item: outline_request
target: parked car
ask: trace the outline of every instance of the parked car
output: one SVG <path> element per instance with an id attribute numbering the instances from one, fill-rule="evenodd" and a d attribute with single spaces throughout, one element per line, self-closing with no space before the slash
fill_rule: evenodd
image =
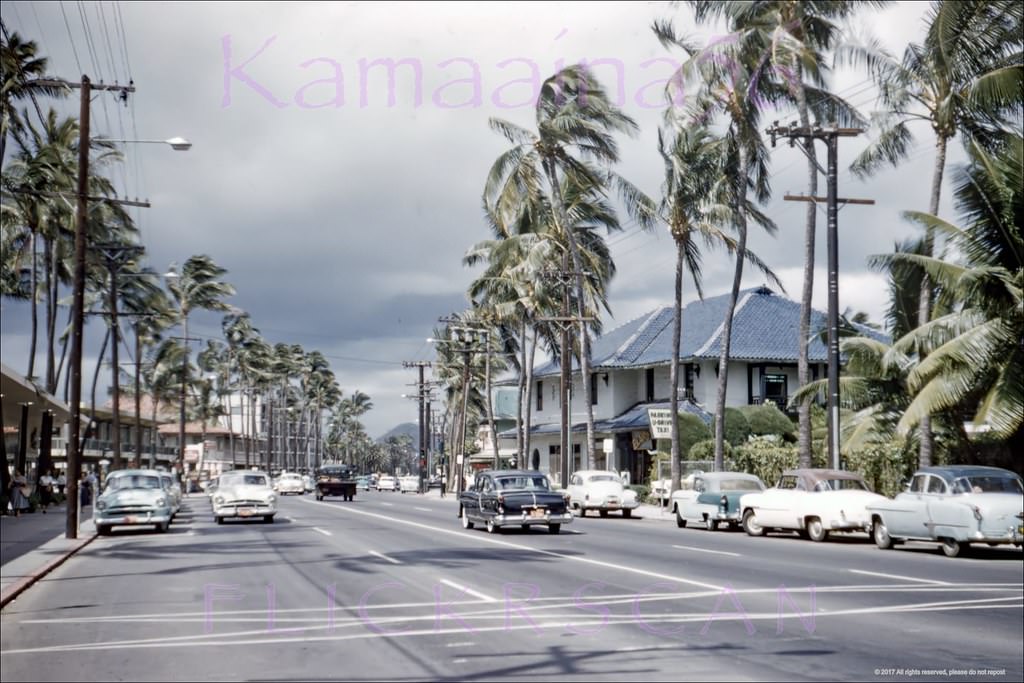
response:
<path id="1" fill-rule="evenodd" d="M 749 493 L 763 491 L 765 487 L 763 482 L 755 475 L 737 472 L 710 472 L 695 475 L 689 487 L 674 492 L 671 497 L 672 510 L 675 514 L 678 527 L 683 528 L 690 522 L 698 523 L 713 531 L 721 526 L 739 527 L 741 520 L 741 510 L 739 505 L 741 497 Z"/>
<path id="2" fill-rule="evenodd" d="M 277 497 L 271 485 L 270 476 L 263 472 L 254 470 L 238 470 L 223 473 L 219 479 L 219 485 L 212 499 L 214 517 L 217 524 L 223 524 L 226 518 L 243 518 L 262 517 L 265 523 L 272 523 L 277 510 Z"/>
<path id="3" fill-rule="evenodd" d="M 171 500 L 161 478 L 161 473 L 155 470 L 130 469 L 114 471 L 106 476 L 103 492 L 96 501 L 94 520 L 97 531 L 100 535 L 108 535 L 114 526 L 137 525 L 153 526 L 158 532 L 167 532 L 173 515 Z"/>
<path id="4" fill-rule="evenodd" d="M 762 536 L 766 530 L 783 530 L 794 531 L 816 542 L 825 541 L 831 532 L 871 531 L 871 517 L 866 508 L 869 504 L 883 502 L 886 498 L 872 492 L 859 474 L 847 471 L 820 469 L 797 469 L 783 472 L 775 487 L 760 492 L 744 494 L 740 500 L 743 527 L 750 536 Z"/>
<path id="5" fill-rule="evenodd" d="M 377 491 L 388 491 L 392 492 L 397 490 L 398 484 L 397 478 L 391 475 L 382 475 L 377 482 Z"/>
<path id="6" fill-rule="evenodd" d="M 990 545 L 1013 544 L 1019 547 L 1024 543 L 1024 485 L 1020 476 L 1008 470 L 992 467 L 970 466 L 924 467 L 915 473 L 906 490 L 895 497 L 868 505 L 872 521 L 872 534 L 878 548 L 887 549 L 905 540 L 914 540 L 938 542 L 947 556 L 956 557 L 972 543 L 986 543 Z"/>
<path id="7" fill-rule="evenodd" d="M 316 496 L 318 501 L 327 496 L 342 496 L 345 501 L 352 501 L 356 494 L 357 483 L 354 469 L 350 465 L 340 464 L 322 466 L 317 472 L 317 483 Z"/>
<path id="8" fill-rule="evenodd" d="M 621 511 L 623 517 L 630 517 L 633 511 L 640 503 L 635 492 L 626 488 L 617 472 L 604 470 L 582 470 L 574 473 L 566 490 L 570 509 L 585 517 L 588 510 L 597 510 L 601 517 L 606 517 L 610 511 Z"/>
<path id="9" fill-rule="evenodd" d="M 441 488 L 443 484 L 442 477 L 439 475 L 432 475 L 429 479 L 428 484 L 428 488 Z"/>
<path id="10" fill-rule="evenodd" d="M 418 476 L 414 475 L 401 476 L 399 480 L 399 491 L 403 494 L 408 492 L 413 493 L 419 493 L 420 489 L 420 480 Z"/>
<path id="11" fill-rule="evenodd" d="M 357 477 L 356 482 L 357 489 L 367 491 L 369 491 L 371 487 L 371 477 L 364 475 Z"/>
<path id="12" fill-rule="evenodd" d="M 483 523 L 489 533 L 496 533 L 504 526 L 519 525 L 525 530 L 534 525 L 545 525 L 552 534 L 559 533 L 562 525 L 572 522 L 573 516 L 562 493 L 553 490 L 547 477 L 539 471 L 509 470 L 488 470 L 477 473 L 471 487 L 463 492 L 459 499 L 459 514 L 464 528 L 472 529 L 476 523 Z"/>
<path id="13" fill-rule="evenodd" d="M 160 472 L 161 483 L 167 493 L 172 511 L 172 519 L 180 511 L 181 503 L 183 497 L 181 489 L 176 479 L 168 473 L 164 472 Z"/>
<path id="14" fill-rule="evenodd" d="M 285 472 L 280 475 L 275 482 L 273 487 L 277 493 L 283 496 L 287 494 L 303 495 L 306 491 L 302 475 L 295 473 L 291 473 Z"/>

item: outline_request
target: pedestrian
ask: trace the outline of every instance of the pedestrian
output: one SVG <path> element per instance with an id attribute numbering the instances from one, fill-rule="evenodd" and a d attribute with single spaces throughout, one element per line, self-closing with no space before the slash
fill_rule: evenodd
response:
<path id="1" fill-rule="evenodd" d="M 16 517 L 19 517 L 22 511 L 28 510 L 29 506 L 29 491 L 27 479 L 19 470 L 15 470 L 14 476 L 10 485 L 10 499 L 11 505 Z"/>
<path id="2" fill-rule="evenodd" d="M 66 483 L 66 478 L 65 474 L 62 469 L 56 480 L 58 491 L 62 499 L 65 495 Z"/>
<path id="3" fill-rule="evenodd" d="M 48 470 L 38 479 L 38 488 L 41 508 L 44 515 L 47 511 L 48 504 L 56 503 L 53 489 L 55 481 L 52 475 L 52 471 Z"/>

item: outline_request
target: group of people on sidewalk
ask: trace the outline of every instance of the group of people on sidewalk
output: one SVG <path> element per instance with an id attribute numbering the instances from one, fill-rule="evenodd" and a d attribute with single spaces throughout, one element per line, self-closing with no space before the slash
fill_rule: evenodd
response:
<path id="1" fill-rule="evenodd" d="M 44 514 L 50 505 L 58 505 L 63 498 L 66 485 L 66 476 L 62 472 L 55 478 L 51 470 L 47 470 L 39 479 L 36 486 L 39 507 Z M 9 487 L 8 496 L 11 510 L 16 518 L 31 508 L 31 488 L 25 475 L 19 470 L 15 470 Z"/>

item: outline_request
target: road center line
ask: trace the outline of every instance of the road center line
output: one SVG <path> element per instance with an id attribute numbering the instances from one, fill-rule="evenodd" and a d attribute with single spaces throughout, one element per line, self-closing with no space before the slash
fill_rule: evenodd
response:
<path id="1" fill-rule="evenodd" d="M 326 536 L 331 536 L 334 535 L 330 532 L 326 530 L 316 527 L 312 527 L 313 530 Z"/>
<path id="2" fill-rule="evenodd" d="M 381 505 L 386 506 L 394 506 L 394 504 L 392 503 L 386 502 L 382 502 Z"/>
<path id="3" fill-rule="evenodd" d="M 401 562 L 385 555 L 376 551 L 368 550 L 368 554 L 378 557 L 393 564 L 402 564 Z"/>
<path id="4" fill-rule="evenodd" d="M 434 511 L 430 508 L 419 507 L 415 507 L 413 508 L 420 511 L 430 512 Z"/>
<path id="5" fill-rule="evenodd" d="M 741 557 L 742 555 L 738 553 L 723 551 L 712 550 L 708 549 L 688 546 L 677 545 L 673 545 L 674 548 L 709 553 L 737 557 Z"/>
<path id="6" fill-rule="evenodd" d="M 460 591 L 460 592 L 477 597 L 484 601 L 493 603 L 498 601 L 495 599 L 482 593 L 475 591 L 459 584 L 446 579 L 439 579 L 439 582 Z"/>
<path id="7" fill-rule="evenodd" d="M 481 543 L 487 543 L 521 551 L 530 552 L 571 562 L 577 562 L 616 570 L 662 580 L 723 592 L 723 586 L 650 571 L 575 555 L 570 555 L 494 538 L 471 531 L 467 532 L 461 529 L 447 529 L 409 520 L 399 519 L 385 515 L 356 509 L 349 507 L 336 507 L 332 506 L 326 509 L 343 514 L 354 514 L 384 520 L 392 523 L 406 525 L 434 532 L 458 537 L 464 540 L 469 536 Z M 310 501 L 301 501 L 306 504 L 318 505 Z"/>
<path id="8" fill-rule="evenodd" d="M 922 583 L 926 584 L 948 586 L 953 584 L 947 582 L 923 579 L 912 577 L 868 571 L 864 570 L 849 569 L 850 573 L 879 577 Z"/>

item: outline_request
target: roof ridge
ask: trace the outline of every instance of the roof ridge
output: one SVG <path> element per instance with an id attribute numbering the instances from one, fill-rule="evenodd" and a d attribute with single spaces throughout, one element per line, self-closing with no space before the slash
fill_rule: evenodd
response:
<path id="1" fill-rule="evenodd" d="M 609 334 L 617 329 L 622 328 L 638 320 L 644 319 L 643 321 L 630 337 L 611 354 L 610 358 L 615 358 L 625 353 L 644 331 L 646 331 L 668 306 L 661 306 L 642 315 L 628 321 L 610 331 Z"/>

